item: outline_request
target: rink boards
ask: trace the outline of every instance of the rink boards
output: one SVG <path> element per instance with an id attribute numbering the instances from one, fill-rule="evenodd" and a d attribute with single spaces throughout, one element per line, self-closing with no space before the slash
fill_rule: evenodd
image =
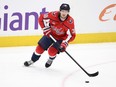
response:
<path id="1" fill-rule="evenodd" d="M 38 23 L 38 18 L 40 15 L 41 14 L 47 13 L 47 12 L 59 10 L 59 6 L 64 2 L 70 4 L 71 9 L 70 14 L 74 19 L 75 23 L 75 30 L 77 35 L 75 40 L 72 42 L 73 44 L 82 43 L 87 43 L 112 42 L 116 42 L 116 0 L 91 0 L 87 1 L 83 0 L 59 0 L 58 1 L 54 0 L 48 2 L 45 0 L 29 0 L 31 1 L 25 0 L 2 0 L 0 4 L 0 47 L 13 46 L 24 46 L 37 45 L 38 40 L 42 37 L 43 32 Z M 55 4 L 51 6 L 51 2 Z M 21 5 L 25 3 L 27 4 L 25 5 Z"/>
<path id="2" fill-rule="evenodd" d="M 70 43 L 72 44 L 87 43 L 93 43 L 108 42 L 116 42 L 116 33 L 114 32 L 110 33 L 98 33 L 84 34 L 77 34 L 75 40 L 72 42 Z M 31 46 L 36 45 L 37 45 L 38 40 L 43 36 L 41 35 L 38 35 L 34 36 L 14 36 L 4 37 L 0 37 L 0 47 L 13 46 L 30 46 L 31 44 Z"/>

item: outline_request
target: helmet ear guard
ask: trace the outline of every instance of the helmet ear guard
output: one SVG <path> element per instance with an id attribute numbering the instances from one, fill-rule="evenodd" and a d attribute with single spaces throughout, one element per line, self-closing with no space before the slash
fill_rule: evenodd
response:
<path id="1" fill-rule="evenodd" d="M 69 4 L 63 3 L 60 7 L 60 11 L 63 10 L 67 10 L 69 13 L 70 10 L 70 8 Z"/>

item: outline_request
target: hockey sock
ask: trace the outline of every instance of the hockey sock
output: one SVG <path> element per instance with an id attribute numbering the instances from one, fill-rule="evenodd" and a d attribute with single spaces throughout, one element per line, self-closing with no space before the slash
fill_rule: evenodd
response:
<path id="1" fill-rule="evenodd" d="M 35 62 L 39 59 L 41 55 L 34 54 L 36 53 L 34 52 L 31 59 L 34 63 Z"/>
<path id="2" fill-rule="evenodd" d="M 49 57 L 49 59 L 53 60 L 57 57 L 56 56 L 54 57 Z"/>

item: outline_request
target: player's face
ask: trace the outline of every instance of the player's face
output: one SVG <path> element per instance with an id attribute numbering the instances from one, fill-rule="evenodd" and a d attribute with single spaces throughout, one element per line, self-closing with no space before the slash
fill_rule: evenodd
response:
<path id="1" fill-rule="evenodd" d="M 60 13 L 61 18 L 66 18 L 69 13 L 67 10 L 61 10 Z"/>

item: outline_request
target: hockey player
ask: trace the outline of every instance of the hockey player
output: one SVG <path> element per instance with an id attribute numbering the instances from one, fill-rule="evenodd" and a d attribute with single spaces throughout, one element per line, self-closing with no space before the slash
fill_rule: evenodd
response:
<path id="1" fill-rule="evenodd" d="M 49 55 L 49 59 L 47 61 L 45 65 L 46 68 L 50 67 L 53 61 L 56 57 L 57 53 L 65 51 L 67 46 L 68 46 L 69 42 L 73 41 L 75 38 L 76 34 L 74 28 L 74 22 L 73 18 L 69 15 L 70 9 L 70 8 L 69 4 L 64 3 L 60 6 L 60 10 L 59 11 L 55 11 L 44 14 L 41 14 L 38 20 L 40 25 L 42 29 L 44 34 L 42 38 L 39 40 L 38 45 L 35 50 L 35 51 L 32 56 L 30 61 L 25 61 L 24 64 L 25 66 L 29 66 L 37 61 L 41 56 L 44 51 L 47 50 Z M 54 42 L 50 37 L 50 35 L 51 35 L 58 41 L 54 43 Z M 58 45 L 59 44 L 61 45 Z"/>

